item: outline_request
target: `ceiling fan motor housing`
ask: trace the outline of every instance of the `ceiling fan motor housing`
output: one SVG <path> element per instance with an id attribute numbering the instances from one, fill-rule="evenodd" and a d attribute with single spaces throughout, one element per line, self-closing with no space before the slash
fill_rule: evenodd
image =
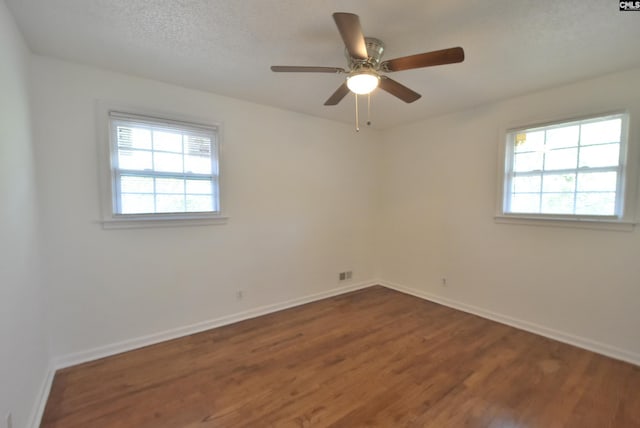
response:
<path id="1" fill-rule="evenodd" d="M 377 70 L 384 52 L 385 47 L 384 43 L 380 40 L 376 38 L 370 37 L 365 37 L 365 42 L 367 51 L 368 59 L 366 60 L 362 60 L 351 57 L 347 49 L 345 49 L 345 55 L 348 61 L 349 67 L 350 69 L 354 69 L 358 68 L 364 64 L 368 65 Z"/>

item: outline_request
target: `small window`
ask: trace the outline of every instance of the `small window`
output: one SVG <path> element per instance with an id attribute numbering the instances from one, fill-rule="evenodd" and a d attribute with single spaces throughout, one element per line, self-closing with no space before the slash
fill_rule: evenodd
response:
<path id="1" fill-rule="evenodd" d="M 502 208 L 504 214 L 574 219 L 578 218 L 615 220 L 623 218 L 625 179 L 625 169 L 627 114 L 615 114 L 542 126 L 520 128 L 508 131 L 506 139 L 504 185 Z"/>
<path id="2" fill-rule="evenodd" d="M 110 111 L 110 148 L 112 200 L 112 212 L 114 217 L 131 219 L 136 217 L 165 219 L 213 216 L 220 214 L 218 147 L 218 128 L 213 126 L 165 120 Z"/>

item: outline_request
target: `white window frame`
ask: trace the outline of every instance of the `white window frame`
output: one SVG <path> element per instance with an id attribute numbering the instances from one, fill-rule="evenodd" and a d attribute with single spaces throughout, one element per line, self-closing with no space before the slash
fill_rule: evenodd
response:
<path id="1" fill-rule="evenodd" d="M 628 160 L 636 158 L 635 148 L 629 139 L 630 117 L 629 112 L 622 110 L 616 111 L 527 124 L 516 126 L 503 127 L 500 133 L 502 140 L 500 146 L 498 164 L 498 185 L 495 220 L 497 223 L 524 224 L 538 226 L 574 227 L 626 231 L 631 231 L 636 223 L 634 214 L 635 210 L 637 166 Z M 511 181 L 513 153 L 515 136 L 518 132 L 539 128 L 544 128 L 608 117 L 619 116 L 623 117 L 622 124 L 620 147 L 620 160 L 618 166 L 609 169 L 618 171 L 618 184 L 616 194 L 616 215 L 590 215 L 531 213 L 514 213 L 507 210 L 509 202 Z"/>
<path id="2" fill-rule="evenodd" d="M 101 175 L 101 205 L 102 217 L 101 222 L 104 229 L 123 228 L 168 227 L 183 226 L 195 226 L 227 223 L 228 218 L 223 213 L 222 209 L 223 205 L 221 176 L 222 128 L 220 124 L 182 115 L 162 113 L 134 107 L 118 106 L 103 102 L 98 102 L 97 109 L 100 138 L 99 158 Z M 118 214 L 118 173 L 116 156 L 117 152 L 113 124 L 119 120 L 125 120 L 148 122 L 153 124 L 204 130 L 212 132 L 215 138 L 212 145 L 212 156 L 218 162 L 213 171 L 216 176 L 214 184 L 217 188 L 216 211 L 206 212 L 196 212 L 132 214 Z"/>

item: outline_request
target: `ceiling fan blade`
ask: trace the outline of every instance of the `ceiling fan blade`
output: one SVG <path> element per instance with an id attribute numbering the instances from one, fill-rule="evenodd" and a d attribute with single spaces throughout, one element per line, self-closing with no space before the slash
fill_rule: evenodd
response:
<path id="1" fill-rule="evenodd" d="M 381 76 L 379 84 L 380 88 L 399 98 L 407 103 L 411 103 L 415 101 L 421 97 L 421 95 L 392 79 L 385 76 Z"/>
<path id="2" fill-rule="evenodd" d="M 330 96 L 324 104 L 324 105 L 328 106 L 333 105 L 337 105 L 350 91 L 345 82 Z"/>
<path id="3" fill-rule="evenodd" d="M 362 60 L 366 60 L 368 57 L 365 40 L 363 34 L 358 15 L 338 12 L 333 14 L 333 17 L 345 45 L 345 46 L 351 57 Z"/>
<path id="4" fill-rule="evenodd" d="M 274 72 L 308 72 L 331 73 L 343 73 L 346 71 L 342 68 L 336 67 L 327 67 L 305 66 L 271 66 L 271 70 Z"/>
<path id="5" fill-rule="evenodd" d="M 448 64 L 462 62 L 464 59 L 464 50 L 460 47 L 457 47 L 397 58 L 381 62 L 380 69 L 387 72 L 392 72 L 411 69 Z"/>

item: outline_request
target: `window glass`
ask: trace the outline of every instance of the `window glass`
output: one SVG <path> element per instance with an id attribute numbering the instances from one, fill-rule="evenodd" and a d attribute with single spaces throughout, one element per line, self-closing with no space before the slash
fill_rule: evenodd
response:
<path id="1" fill-rule="evenodd" d="M 219 212 L 218 187 L 217 128 L 178 122 L 172 123 L 159 122 L 155 119 L 112 112 L 111 117 L 112 141 L 112 174 L 114 194 L 114 214 L 156 214 L 215 213 Z"/>
<path id="2" fill-rule="evenodd" d="M 509 214 L 555 214 L 579 216 L 621 216 L 624 162 L 622 158 L 626 142 L 622 138 L 627 117 L 624 113 L 594 118 L 514 130 L 507 134 L 507 151 L 503 211 Z"/>

